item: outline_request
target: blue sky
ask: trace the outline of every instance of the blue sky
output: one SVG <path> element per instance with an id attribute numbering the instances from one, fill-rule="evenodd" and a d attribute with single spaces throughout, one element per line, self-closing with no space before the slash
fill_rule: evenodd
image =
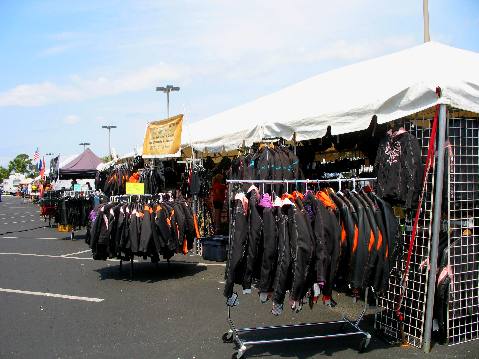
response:
<path id="1" fill-rule="evenodd" d="M 112 145 L 120 154 L 133 151 L 134 146 L 142 143 L 147 121 L 166 118 L 166 100 L 164 95 L 154 91 L 155 87 L 172 83 L 181 87 L 181 92 L 172 94 L 170 113 L 186 113 L 186 121 L 196 121 L 328 70 L 422 43 L 422 0 L 344 0 L 253 1 L 187 0 L 180 1 L 104 0 L 100 1 L 0 0 L 0 165 L 5 165 L 18 153 L 32 154 L 38 145 L 42 154 L 51 152 L 69 155 L 80 152 L 79 142 L 87 141 L 98 155 L 106 155 L 108 148 L 106 131 L 100 128 L 102 124 L 115 124 L 119 128 L 112 133 Z M 479 2 L 472 0 L 429 0 L 431 38 L 449 45 L 479 52 Z"/>

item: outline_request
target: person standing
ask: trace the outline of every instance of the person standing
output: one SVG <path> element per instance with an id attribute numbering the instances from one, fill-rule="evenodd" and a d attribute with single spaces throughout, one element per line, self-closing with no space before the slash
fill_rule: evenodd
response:
<path id="1" fill-rule="evenodd" d="M 222 183 L 223 181 L 223 174 L 218 174 L 213 177 L 212 186 L 212 198 L 213 202 L 214 214 L 215 234 L 219 234 L 221 229 L 221 217 L 224 203 L 226 196 L 226 185 Z"/>

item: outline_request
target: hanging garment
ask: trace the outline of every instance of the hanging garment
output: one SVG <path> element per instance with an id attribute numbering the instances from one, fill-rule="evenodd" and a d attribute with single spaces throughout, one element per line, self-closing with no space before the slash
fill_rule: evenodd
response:
<path id="1" fill-rule="evenodd" d="M 258 209 L 259 199 L 259 192 L 256 187 L 252 187 L 248 193 L 249 214 L 248 219 L 248 248 L 245 273 L 243 279 L 243 289 L 250 293 L 253 276 L 258 277 L 258 264 L 260 264 L 259 260 L 259 248 L 263 246 L 261 240 L 261 236 L 263 229 L 263 221 Z"/>
<path id="2" fill-rule="evenodd" d="M 287 290 L 291 281 L 291 273 L 292 263 L 288 225 L 288 221 L 291 216 L 287 214 L 292 210 L 292 204 L 284 205 L 279 209 L 278 218 L 278 261 L 274 284 L 274 292 L 272 298 L 274 306 L 276 304 L 282 306 L 285 296 Z"/>
<path id="3" fill-rule="evenodd" d="M 364 281 L 364 273 L 368 258 L 368 249 L 371 233 L 370 225 L 364 208 L 360 202 L 349 192 L 347 198 L 353 205 L 356 211 L 353 215 L 355 222 L 354 242 L 351 254 L 351 273 L 349 281 L 352 288 L 362 288 Z"/>
<path id="4" fill-rule="evenodd" d="M 326 283 L 324 288 L 324 292 L 327 296 L 332 294 L 332 286 L 338 269 L 340 253 L 341 237 L 341 229 L 338 217 L 336 205 L 325 191 L 321 191 L 317 195 L 320 202 L 318 209 L 324 225 L 324 243 L 326 244 L 327 258 Z"/>
<path id="5" fill-rule="evenodd" d="M 261 263 L 260 281 L 259 282 L 258 288 L 261 293 L 271 293 L 273 290 L 273 284 L 277 261 L 278 235 L 277 222 L 275 216 L 276 208 L 273 208 L 269 194 L 264 194 L 262 199 L 260 202 L 260 208 L 263 225 L 262 241 L 264 248 Z"/>
<path id="6" fill-rule="evenodd" d="M 394 132 L 390 131 L 385 139 L 380 144 L 377 153 L 376 160 L 374 166 L 377 175 L 376 190 L 378 196 L 391 203 L 403 206 L 407 208 L 413 208 L 418 201 L 420 191 L 422 182 L 423 167 L 421 157 L 421 150 L 417 138 L 403 129 Z"/>
<path id="7" fill-rule="evenodd" d="M 248 222 L 247 218 L 248 202 L 244 194 L 236 196 L 233 212 L 233 221 L 231 238 L 231 242 L 229 250 L 229 257 L 225 273 L 225 281 L 224 296 L 229 299 L 233 293 L 233 288 L 235 283 L 238 284 L 243 283 L 243 277 L 245 269 L 246 254 L 248 246 Z"/>
<path id="8" fill-rule="evenodd" d="M 292 270 L 293 276 L 292 281 L 291 300 L 298 302 L 305 296 L 308 289 L 306 285 L 309 274 L 312 268 L 312 264 L 315 244 L 315 240 L 313 236 L 313 231 L 300 197 L 295 200 L 296 206 L 292 207 L 293 217 L 288 217 L 288 224 L 290 228 L 289 234 L 293 266 Z"/>

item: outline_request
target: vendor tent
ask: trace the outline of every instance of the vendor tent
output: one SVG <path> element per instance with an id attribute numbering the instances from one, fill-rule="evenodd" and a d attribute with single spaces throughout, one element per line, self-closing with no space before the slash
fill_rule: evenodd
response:
<path id="1" fill-rule="evenodd" d="M 97 167 L 102 161 L 99 157 L 94 154 L 88 147 L 84 152 L 65 165 L 60 168 L 60 179 L 69 179 L 76 178 L 74 179 L 87 178 L 95 178 L 97 171 Z"/>
<path id="2" fill-rule="evenodd" d="M 332 134 L 335 135 L 364 129 L 368 127 L 374 114 L 378 116 L 378 123 L 384 123 L 416 113 L 440 103 L 450 105 L 456 108 L 479 113 L 479 53 L 454 48 L 435 42 L 429 42 L 396 53 L 369 60 L 324 73 L 285 88 L 274 93 L 192 124 L 186 129 L 183 142 L 184 146 L 191 146 L 198 150 L 222 151 L 240 147 L 244 141 L 247 146 L 266 137 L 279 137 L 290 139 L 296 134 L 296 139 L 300 141 L 325 136 L 328 126 L 332 126 Z M 442 89 L 442 97 L 438 99 L 435 92 L 437 85 Z"/>

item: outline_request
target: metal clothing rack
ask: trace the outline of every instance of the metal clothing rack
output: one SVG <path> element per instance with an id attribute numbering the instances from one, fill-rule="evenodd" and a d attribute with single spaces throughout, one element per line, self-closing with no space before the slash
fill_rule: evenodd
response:
<path id="1" fill-rule="evenodd" d="M 368 308 L 367 300 L 368 296 L 368 288 L 366 288 L 365 293 L 364 307 L 358 317 L 353 320 L 344 315 L 342 320 L 334 321 L 295 324 L 246 328 L 236 328 L 233 320 L 231 316 L 231 308 L 236 305 L 237 301 L 237 293 L 233 293 L 236 297 L 233 301 L 227 303 L 227 319 L 230 329 L 222 337 L 223 343 L 231 343 L 235 342 L 238 347 L 238 351 L 233 354 L 232 358 L 241 359 L 249 347 L 259 345 L 311 340 L 348 337 L 353 336 L 361 336 L 363 337 L 359 345 L 358 350 L 360 353 L 365 351 L 369 344 L 371 337 L 369 333 L 361 329 L 359 325 L 363 318 Z M 324 334 L 315 334 L 292 337 L 281 337 L 273 339 L 246 340 L 241 337 L 251 333 L 259 333 L 267 331 L 279 332 L 285 329 L 291 329 L 314 328 L 321 329 L 325 327 L 337 327 L 336 333 Z"/>
<path id="2" fill-rule="evenodd" d="M 153 199 L 160 198 L 162 201 L 164 196 L 169 196 L 171 200 L 173 198 L 173 194 L 170 190 L 170 192 L 164 193 L 160 193 L 152 195 L 153 194 L 133 195 L 118 195 L 110 196 L 110 199 L 109 197 L 110 202 L 123 201 L 127 201 L 128 203 L 132 203 L 132 200 L 135 199 L 139 201 L 143 199 Z"/>
<path id="3" fill-rule="evenodd" d="M 334 182 L 338 183 L 339 189 L 340 191 L 342 188 L 342 184 L 349 182 L 352 182 L 354 189 L 357 183 L 376 181 L 376 177 L 372 178 L 349 178 L 337 177 L 339 178 L 325 179 L 318 179 L 312 180 L 308 179 L 302 180 L 225 180 L 229 184 L 283 184 L 287 184 L 287 192 L 289 189 L 289 185 L 293 185 L 304 184 L 307 190 L 308 184 L 334 183 Z"/>
<path id="4" fill-rule="evenodd" d="M 231 308 L 237 305 L 238 301 L 238 296 L 235 292 L 232 297 L 227 300 L 227 321 L 230 329 L 222 335 L 222 339 L 224 343 L 235 343 L 238 347 L 238 351 L 234 353 L 232 357 L 237 359 L 242 358 L 248 348 L 256 345 L 260 345 L 280 343 L 331 338 L 338 338 L 352 336 L 359 336 L 363 337 L 359 346 L 359 352 L 363 352 L 368 347 L 371 337 L 369 333 L 363 330 L 359 326 L 368 308 L 367 300 L 368 296 L 368 287 L 365 291 L 364 307 L 357 319 L 353 320 L 349 319 L 344 315 L 342 320 L 334 321 L 271 326 L 246 328 L 237 328 L 231 316 Z M 291 184 L 303 184 L 305 185 L 337 182 L 341 190 L 341 183 L 348 182 L 352 182 L 355 189 L 356 183 L 376 181 L 376 178 L 337 178 L 324 180 L 227 180 L 228 188 L 228 198 L 231 199 L 232 184 L 286 184 L 287 186 Z M 325 327 L 337 327 L 336 331 L 329 334 L 303 335 L 292 337 L 281 336 L 274 339 L 267 339 L 249 340 L 243 339 L 245 335 L 253 333 L 261 334 L 270 331 L 276 332 L 280 335 L 282 330 L 286 329 L 323 328 Z M 230 219 L 229 223 L 230 227 L 229 234 L 229 247 L 231 247 L 231 228 L 233 220 L 232 215 L 232 209 L 230 205 L 229 211 Z M 228 262 L 230 261 L 231 251 L 228 252 Z"/>
<path id="5" fill-rule="evenodd" d="M 92 195 L 96 192 L 94 190 L 76 191 L 67 190 L 62 192 L 62 198 L 64 198 L 68 197 L 77 199 L 80 198 L 84 198 L 90 195 Z M 75 228 L 72 226 L 70 234 L 70 240 L 74 241 L 75 237 Z"/>
<path id="6" fill-rule="evenodd" d="M 62 197 L 66 197 L 79 198 L 84 197 L 89 195 L 94 194 L 95 191 L 91 190 L 79 191 L 75 191 L 67 190 L 69 191 L 65 191 L 62 193 Z"/>
<path id="7" fill-rule="evenodd" d="M 162 201 L 164 196 L 169 195 L 171 200 L 173 197 L 172 192 L 166 193 L 159 193 L 154 195 L 150 194 L 136 195 L 118 195 L 110 196 L 110 202 L 125 201 L 125 199 L 128 203 L 132 203 L 132 199 L 136 199 L 139 201 L 146 198 L 151 199 L 159 197 Z M 130 265 L 130 279 L 133 279 L 134 269 L 134 260 L 133 256 L 129 259 Z M 120 273 L 122 273 L 123 267 L 123 263 L 124 259 L 120 257 L 120 263 L 119 267 Z M 167 261 L 168 265 L 170 264 L 169 258 Z M 158 266 L 158 263 L 155 264 Z"/>

